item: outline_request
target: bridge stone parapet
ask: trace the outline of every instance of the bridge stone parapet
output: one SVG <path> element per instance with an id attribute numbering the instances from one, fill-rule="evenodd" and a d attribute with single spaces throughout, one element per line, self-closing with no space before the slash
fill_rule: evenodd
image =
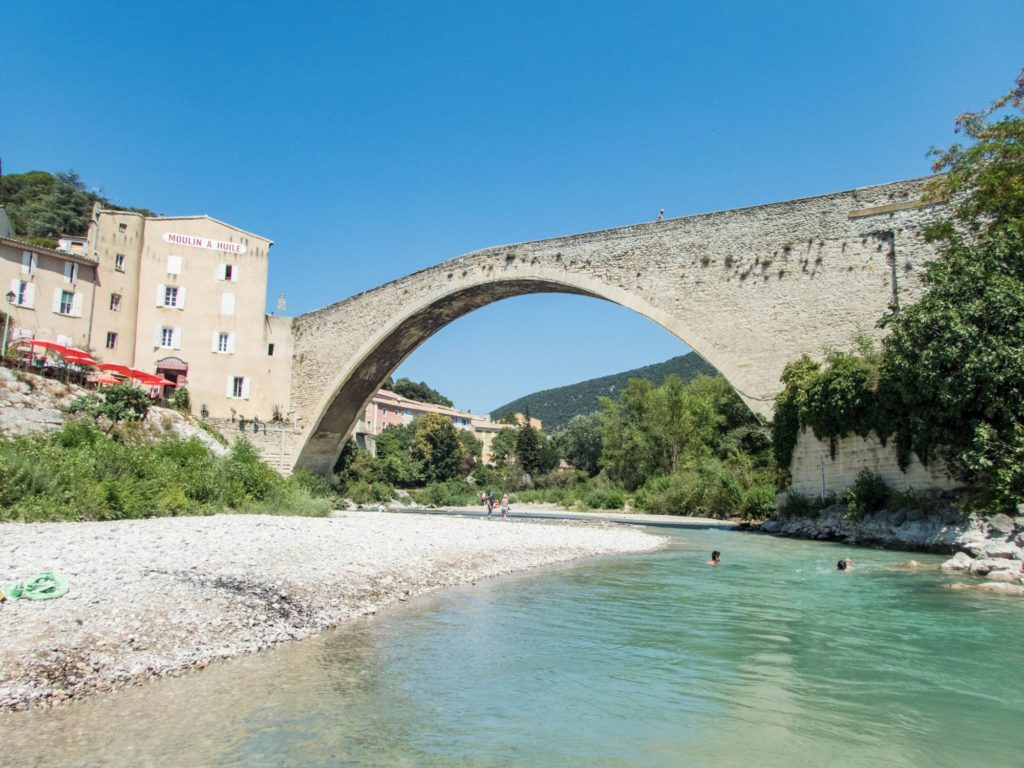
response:
<path id="1" fill-rule="evenodd" d="M 609 300 L 636 311 L 672 332 L 718 369 L 753 410 L 769 416 L 784 364 L 803 353 L 819 355 L 825 346 L 847 346 L 858 330 L 880 335 L 875 323 L 893 302 L 911 303 L 922 293 L 922 267 L 935 253 L 921 236 L 921 228 L 939 214 L 941 206 L 922 202 L 924 180 L 917 179 L 799 200 L 674 219 L 546 240 L 495 247 L 465 255 L 295 318 L 291 403 L 301 429 L 295 464 L 327 474 L 368 401 L 386 377 L 425 340 L 457 318 L 497 300 L 530 293 L 569 293 Z"/>

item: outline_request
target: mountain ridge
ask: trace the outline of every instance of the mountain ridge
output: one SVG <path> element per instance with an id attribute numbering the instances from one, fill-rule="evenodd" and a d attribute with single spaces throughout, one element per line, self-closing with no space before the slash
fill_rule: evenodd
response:
<path id="1" fill-rule="evenodd" d="M 543 390 L 525 395 L 490 411 L 491 418 L 498 419 L 510 412 L 523 412 L 528 408 L 531 416 L 542 420 L 546 429 L 551 431 L 564 427 L 573 416 L 599 410 L 598 397 L 613 397 L 632 379 L 646 379 L 659 386 L 669 375 L 677 375 L 685 382 L 701 374 L 717 376 L 717 370 L 695 353 L 691 352 L 665 361 L 556 388 Z"/>

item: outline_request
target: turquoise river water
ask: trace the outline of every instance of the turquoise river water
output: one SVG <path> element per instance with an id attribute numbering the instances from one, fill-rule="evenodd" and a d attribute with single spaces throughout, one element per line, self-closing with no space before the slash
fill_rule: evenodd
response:
<path id="1" fill-rule="evenodd" d="M 656 554 L 595 559 L 468 586 L 421 598 L 314 638 L 189 674 L 59 708 L 0 716 L 0 764 L 23 766 L 781 766 L 1024 766 L 1020 736 L 1024 707 L 1024 600 L 949 589 L 958 579 L 935 570 L 942 557 L 770 538 L 723 530 L 658 530 L 673 546 Z M 834 562 L 843 555 L 856 559 L 854 572 L 837 574 Z M 720 568 L 704 565 L 712 548 L 724 551 Z M 929 567 L 913 571 L 894 567 L 912 557 Z"/>

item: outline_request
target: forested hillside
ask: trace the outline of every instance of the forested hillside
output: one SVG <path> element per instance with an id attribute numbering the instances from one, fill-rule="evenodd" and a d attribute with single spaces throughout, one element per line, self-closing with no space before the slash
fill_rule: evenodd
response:
<path id="1" fill-rule="evenodd" d="M 631 379 L 649 380 L 656 385 L 661 385 L 667 377 L 674 374 L 685 383 L 700 374 L 714 376 L 718 372 L 697 354 L 689 353 L 663 362 L 562 387 L 532 393 L 494 409 L 491 413 L 492 418 L 499 419 L 507 413 L 529 411 L 530 415 L 543 421 L 545 429 L 554 430 L 564 427 L 573 416 L 599 411 L 598 398 L 603 396 L 616 397 Z"/>
<path id="2" fill-rule="evenodd" d="M 6 210 L 16 234 L 20 237 L 51 247 L 61 234 L 80 235 L 86 234 L 93 204 L 98 202 L 105 208 L 136 211 L 145 215 L 155 215 L 147 209 L 129 208 L 115 205 L 103 195 L 87 189 L 85 182 L 73 171 L 62 172 L 55 175 L 45 171 L 32 171 L 27 173 L 6 175 L 0 181 L 0 203 Z"/>

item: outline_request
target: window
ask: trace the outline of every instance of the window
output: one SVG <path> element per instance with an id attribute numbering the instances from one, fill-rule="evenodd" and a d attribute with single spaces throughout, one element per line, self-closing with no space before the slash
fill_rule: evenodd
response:
<path id="1" fill-rule="evenodd" d="M 106 349 L 116 349 L 117 345 L 118 334 L 115 332 L 107 332 L 106 337 Z"/>
<path id="2" fill-rule="evenodd" d="M 77 281 L 79 272 L 79 265 L 71 262 L 66 262 L 64 266 L 64 282 L 69 283 L 73 283 Z"/>
<path id="3" fill-rule="evenodd" d="M 120 233 L 125 233 L 127 229 L 127 224 L 125 223 L 119 223 L 118 228 Z"/>
<path id="4" fill-rule="evenodd" d="M 74 304 L 74 293 L 66 290 L 62 290 L 61 293 L 58 312 L 63 315 L 71 315 Z"/>
<path id="5" fill-rule="evenodd" d="M 219 264 L 217 279 L 223 281 L 238 282 L 239 278 L 239 269 L 237 265 L 231 264 Z"/>
<path id="6" fill-rule="evenodd" d="M 168 274 L 180 275 L 182 266 L 182 257 L 178 256 L 170 255 L 167 258 L 167 270 Z"/>
<path id="7" fill-rule="evenodd" d="M 221 310 L 220 314 L 225 315 L 233 315 L 235 307 L 235 293 L 222 293 Z"/>
<path id="8" fill-rule="evenodd" d="M 111 294 L 110 301 L 110 311 L 120 311 L 121 295 L 115 293 Z"/>
<path id="9" fill-rule="evenodd" d="M 53 304 L 52 306 L 53 312 L 61 315 L 78 317 L 82 317 L 82 304 L 83 294 L 68 290 L 56 288 L 54 292 Z"/>
<path id="10" fill-rule="evenodd" d="M 227 264 L 229 265 L 225 265 L 225 280 L 229 281 L 232 279 L 232 275 L 233 265 Z"/>
<path id="11" fill-rule="evenodd" d="M 250 378 L 244 377 L 230 376 L 227 380 L 227 397 L 239 399 L 249 399 L 250 393 Z"/>
<path id="12" fill-rule="evenodd" d="M 30 308 L 34 308 L 35 284 L 26 280 L 15 278 L 11 279 L 11 286 L 10 290 L 15 294 L 15 304 L 20 307 Z"/>
<path id="13" fill-rule="evenodd" d="M 114 266 L 116 271 L 125 272 L 125 255 L 120 253 L 115 255 L 115 261 Z"/>
<path id="14" fill-rule="evenodd" d="M 160 348 L 181 349 L 182 336 L 181 333 L 181 328 L 165 326 L 159 326 L 155 328 L 153 343 L 153 347 Z"/>
<path id="15" fill-rule="evenodd" d="M 273 343 L 269 343 L 268 346 L 268 353 L 267 351 L 268 356 L 273 356 L 274 354 L 275 344 Z"/>
<path id="16" fill-rule="evenodd" d="M 27 251 L 23 251 L 22 256 L 22 262 L 21 273 L 30 275 L 35 274 L 37 262 L 37 255 Z"/>
<path id="17" fill-rule="evenodd" d="M 183 286 L 177 286 L 161 284 L 157 284 L 156 289 L 155 300 L 156 306 L 161 307 L 175 308 L 181 310 L 185 309 L 186 288 Z"/>
<path id="18" fill-rule="evenodd" d="M 220 353 L 235 354 L 235 333 L 214 331 L 212 335 L 212 341 L 211 350 L 216 353 Z"/>

